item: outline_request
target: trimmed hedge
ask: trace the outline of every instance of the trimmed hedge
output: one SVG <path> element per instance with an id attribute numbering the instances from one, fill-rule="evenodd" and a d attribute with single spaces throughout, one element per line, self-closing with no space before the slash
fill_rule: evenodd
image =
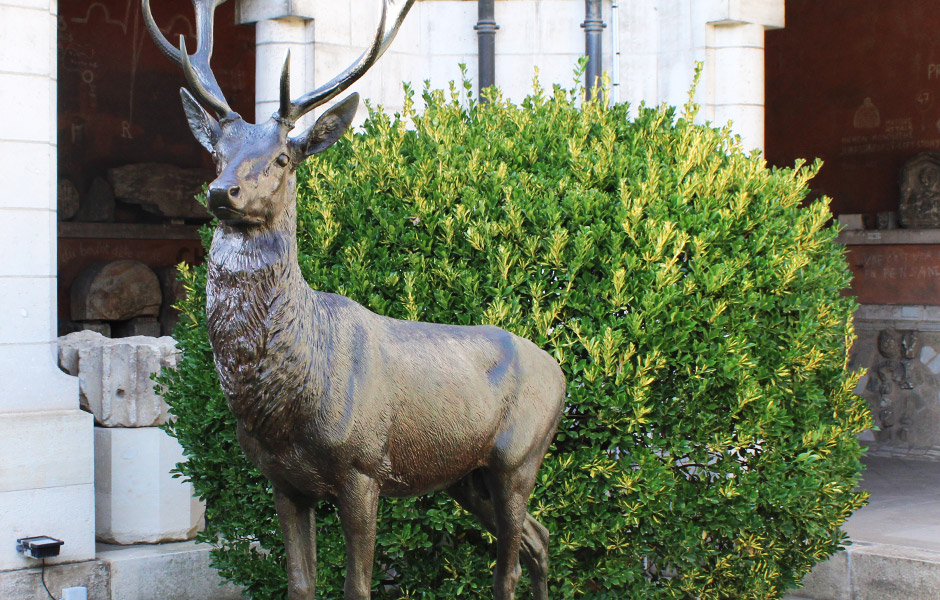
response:
<path id="1" fill-rule="evenodd" d="M 445 91 L 424 89 L 424 112 L 415 112 L 409 87 L 404 111 L 391 117 L 372 109 L 363 129 L 303 166 L 298 175 L 300 265 L 312 288 L 340 293 L 392 317 L 458 324 L 492 323 L 532 340 L 559 359 L 568 379 L 569 404 L 555 443 L 539 474 L 529 509 L 552 530 L 550 590 L 553 598 L 632 599 L 775 599 L 845 541 L 839 525 L 865 500 L 854 488 L 860 472 L 858 434 L 870 425 L 868 409 L 852 391 L 857 379 L 845 369 L 854 301 L 843 295 L 850 277 L 825 199 L 801 208 L 817 166 L 769 170 L 758 153 L 746 154 L 728 130 L 693 124 L 695 108 L 640 107 L 631 119 L 626 106 L 582 101 L 583 90 L 545 92 L 536 84 L 534 93 L 517 107 L 493 92 L 489 103 L 475 104 L 469 84 Z M 189 460 L 178 467 L 208 504 L 205 541 L 216 544 L 214 564 L 254 598 L 285 598 L 284 557 L 268 484 L 246 461 L 235 442 L 235 427 L 217 383 L 205 329 L 205 268 L 181 268 L 188 295 L 175 336 L 184 354 L 178 369 L 159 378 L 176 418 L 167 430 L 179 439 Z M 382 499 L 373 597 L 421 599 L 490 598 L 494 540 L 444 494 L 408 500 Z M 344 560 L 341 531 L 332 506 L 319 506 L 319 598 L 341 598 Z M 524 574 L 518 597 L 526 597 Z"/>

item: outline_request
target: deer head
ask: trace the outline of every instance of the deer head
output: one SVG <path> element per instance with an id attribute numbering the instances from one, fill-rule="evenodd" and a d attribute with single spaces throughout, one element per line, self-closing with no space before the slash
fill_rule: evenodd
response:
<path id="1" fill-rule="evenodd" d="M 297 120 L 307 113 L 329 101 L 353 84 L 374 64 L 391 43 L 414 0 L 384 0 L 376 34 L 370 46 L 343 72 L 327 83 L 295 100 L 290 99 L 289 51 L 281 71 L 279 108 L 268 121 L 257 124 L 248 123 L 229 106 L 210 67 L 215 9 L 227 0 L 193 0 L 196 15 L 197 49 L 191 56 L 181 35 L 178 49 L 168 42 L 157 26 L 150 9 L 150 0 L 141 0 L 146 27 L 160 49 L 183 69 L 189 89 L 181 88 L 181 96 L 188 123 L 195 138 L 211 153 L 217 168 L 217 177 L 209 185 L 208 208 L 223 224 L 243 228 L 252 228 L 271 224 L 295 198 L 293 173 L 304 159 L 328 148 L 338 140 L 350 125 L 358 107 L 358 94 L 353 94 L 329 109 L 311 127 L 296 135 L 289 135 Z"/>

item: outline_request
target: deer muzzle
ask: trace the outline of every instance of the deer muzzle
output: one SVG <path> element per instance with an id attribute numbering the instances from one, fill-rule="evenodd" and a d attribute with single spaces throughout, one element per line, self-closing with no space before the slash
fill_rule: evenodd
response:
<path id="1" fill-rule="evenodd" d="M 239 185 L 218 184 L 214 183 L 209 186 L 208 193 L 208 209 L 215 216 L 221 220 L 226 220 L 239 217 L 244 214 L 244 204 L 241 198 L 241 189 Z"/>

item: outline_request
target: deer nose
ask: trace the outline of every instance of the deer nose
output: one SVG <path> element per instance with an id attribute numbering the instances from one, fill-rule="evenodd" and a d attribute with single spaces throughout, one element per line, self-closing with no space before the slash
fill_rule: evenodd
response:
<path id="1" fill-rule="evenodd" d="M 208 207 L 211 212 L 215 213 L 221 209 L 238 210 L 242 208 L 241 204 L 238 200 L 241 191 L 239 185 L 226 186 L 210 186 L 208 196 Z"/>

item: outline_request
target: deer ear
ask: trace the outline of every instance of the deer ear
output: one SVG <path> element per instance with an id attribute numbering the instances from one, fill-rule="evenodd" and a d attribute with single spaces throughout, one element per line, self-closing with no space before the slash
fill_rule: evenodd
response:
<path id="1" fill-rule="evenodd" d="M 359 97 L 358 93 L 353 93 L 341 102 L 336 104 L 324 113 L 311 128 L 291 140 L 291 146 L 295 154 L 294 159 L 298 162 L 331 146 L 343 135 L 350 125 L 358 109 Z"/>
<path id="2" fill-rule="evenodd" d="M 185 113 L 190 129 L 197 141 L 211 153 L 215 153 L 215 145 L 221 137 L 221 129 L 217 120 L 208 114 L 206 110 L 200 105 L 186 88 L 181 88 L 180 93 Z"/>

